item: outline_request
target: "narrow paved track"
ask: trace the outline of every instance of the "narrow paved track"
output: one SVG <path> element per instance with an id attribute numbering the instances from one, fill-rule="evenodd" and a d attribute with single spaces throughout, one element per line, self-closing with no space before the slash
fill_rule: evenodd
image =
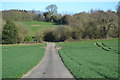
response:
<path id="1" fill-rule="evenodd" d="M 23 78 L 73 78 L 73 77 L 68 70 L 64 65 L 60 58 L 59 54 L 58 54 L 56 49 L 55 48 L 55 43 L 47 43 L 47 47 L 45 53 L 45 55 L 42 61 L 33 69 L 29 72 L 28 71 L 28 75 L 27 73 Z"/>

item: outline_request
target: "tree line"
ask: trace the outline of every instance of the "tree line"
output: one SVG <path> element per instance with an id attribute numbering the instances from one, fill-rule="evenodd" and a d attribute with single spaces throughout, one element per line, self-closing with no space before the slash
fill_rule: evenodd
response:
<path id="1" fill-rule="evenodd" d="M 56 42 L 63 41 L 71 41 L 75 40 L 90 39 L 99 39 L 114 38 L 118 38 L 120 35 L 119 36 L 118 18 L 119 20 L 118 16 L 119 12 L 117 10 L 117 12 L 109 10 L 108 11 L 98 10 L 92 10 L 88 13 L 84 12 L 77 13 L 72 15 L 66 15 L 60 16 L 60 14 L 58 18 L 58 15 L 58 14 L 54 16 L 51 16 L 51 22 L 52 20 L 58 24 L 60 24 L 60 26 L 54 29 L 44 31 L 42 34 L 38 34 L 40 35 L 44 35 L 41 37 L 42 36 L 38 37 L 42 39 L 39 40 L 48 41 L 58 41 Z M 54 17 L 57 17 L 57 18 L 54 19 Z"/>
<path id="2" fill-rule="evenodd" d="M 39 42 L 46 41 L 53 41 L 57 42 L 62 41 L 69 41 L 87 39 L 96 39 L 117 38 L 120 36 L 119 33 L 118 22 L 120 11 L 120 7 L 118 4 L 117 8 L 117 12 L 109 10 L 108 11 L 98 10 L 92 10 L 88 13 L 89 12 L 82 12 L 71 15 L 63 15 L 57 12 L 57 8 L 58 9 L 56 5 L 53 4 L 46 7 L 46 11 L 44 12 L 37 11 L 33 10 L 34 11 L 18 10 L 10 10 L 2 11 L 2 19 L 6 21 L 3 27 L 2 32 L 2 43 L 8 44 L 15 43 L 27 42 L 32 41 L 31 37 L 28 36 L 28 30 L 24 27 L 16 22 L 17 21 L 37 21 L 50 22 L 54 22 L 57 24 L 59 24 L 59 27 L 52 29 L 47 30 L 42 32 L 37 33 L 35 37 L 35 41 Z"/>

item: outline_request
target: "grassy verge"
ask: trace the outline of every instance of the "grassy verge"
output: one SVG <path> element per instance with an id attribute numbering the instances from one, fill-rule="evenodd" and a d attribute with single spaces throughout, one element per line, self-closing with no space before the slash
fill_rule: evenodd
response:
<path id="1" fill-rule="evenodd" d="M 44 44 L 39 44 L 35 45 L 23 45 L 7 46 L 2 46 L 2 61 L 3 59 L 2 70 L 3 70 L 2 73 L 3 71 L 2 76 L 4 78 L 19 78 L 23 76 L 21 75 L 23 75 L 31 69 L 36 65 L 37 65 L 42 58 L 44 54 L 44 50 L 46 49 L 42 48 L 46 45 Z"/>
<path id="2" fill-rule="evenodd" d="M 77 42 L 71 42 L 59 43 L 58 45 L 62 46 L 62 48 L 59 52 L 63 60 L 65 65 L 66 65 L 76 78 L 117 78 L 118 76 L 118 56 L 118 55 L 120 55 L 115 52 L 111 51 L 112 50 L 107 51 L 98 47 L 95 43 L 100 42 L 101 42 L 115 49 L 116 50 L 118 50 L 118 40 L 116 39 L 110 39 L 108 40 L 92 40 Z"/>

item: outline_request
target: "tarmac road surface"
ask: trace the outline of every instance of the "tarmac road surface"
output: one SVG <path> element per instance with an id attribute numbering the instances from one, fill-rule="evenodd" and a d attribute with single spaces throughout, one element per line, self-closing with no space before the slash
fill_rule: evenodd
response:
<path id="1" fill-rule="evenodd" d="M 34 68 L 25 75 L 24 76 L 23 78 L 73 78 L 73 77 L 63 63 L 55 47 L 55 43 L 47 43 L 47 47 L 43 58 L 41 62 Z"/>

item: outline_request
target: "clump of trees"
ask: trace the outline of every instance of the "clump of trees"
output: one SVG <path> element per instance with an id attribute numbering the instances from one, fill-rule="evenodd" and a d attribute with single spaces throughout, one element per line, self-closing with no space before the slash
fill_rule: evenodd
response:
<path id="1" fill-rule="evenodd" d="M 8 44 L 19 43 L 18 32 L 18 30 L 14 23 L 10 22 L 12 21 L 7 21 L 4 27 L 3 26 L 2 37 L 2 43 L 4 44 Z"/>
<path id="2" fill-rule="evenodd" d="M 58 24 L 63 25 L 53 30 L 48 30 L 43 33 L 44 35 L 44 36 L 43 40 L 48 41 L 64 41 L 73 40 L 90 39 L 94 39 L 111 38 L 115 38 L 119 37 L 118 24 L 118 17 L 117 12 L 109 10 L 105 12 L 106 11 L 100 10 L 91 10 L 91 12 L 89 13 L 84 12 L 73 14 L 75 15 L 62 15 L 64 16 L 57 14 L 57 13 L 56 9 L 57 10 L 56 6 L 53 6 L 51 5 L 47 7 L 48 11 L 44 13 L 48 13 L 45 15 L 43 15 L 48 17 L 45 17 L 46 21 L 50 22 L 54 22 Z M 50 10 L 55 10 L 56 13 L 54 15 L 50 15 L 50 13 L 55 12 Z"/>
<path id="3" fill-rule="evenodd" d="M 57 8 L 58 9 L 56 5 L 54 4 L 50 4 L 52 5 L 48 5 L 46 8 L 46 12 L 43 13 L 44 19 L 45 17 L 44 21 L 49 22 L 54 22 L 60 24 L 61 24 L 61 21 L 62 15 L 57 12 Z"/>
<path id="4" fill-rule="evenodd" d="M 48 22 L 53 22 L 53 18 L 57 13 L 57 6 L 53 4 L 52 5 L 48 5 L 46 8 L 47 11 L 42 14 L 45 16 L 45 20 Z"/>
<path id="5" fill-rule="evenodd" d="M 91 39 L 101 39 L 105 38 L 103 39 L 110 38 L 115 38 L 119 37 L 118 28 L 118 17 L 116 12 L 112 11 L 109 10 L 105 12 L 105 11 L 100 10 L 94 11 L 92 9 L 90 13 L 87 13 L 83 12 L 72 15 L 65 15 L 60 18 L 60 24 L 63 26 L 60 26 L 51 31 L 52 30 L 47 30 L 44 35 L 45 35 L 44 40 L 47 41 L 63 41 L 74 40 Z"/>
<path id="6" fill-rule="evenodd" d="M 28 35 L 28 31 L 27 28 L 24 27 L 18 23 L 13 22 L 15 23 L 11 22 L 13 21 L 8 20 L 8 22 L 7 20 L 4 26 L 3 25 L 2 34 L 2 44 L 14 44 L 19 43 L 28 42 L 32 41 L 32 38 Z"/>

